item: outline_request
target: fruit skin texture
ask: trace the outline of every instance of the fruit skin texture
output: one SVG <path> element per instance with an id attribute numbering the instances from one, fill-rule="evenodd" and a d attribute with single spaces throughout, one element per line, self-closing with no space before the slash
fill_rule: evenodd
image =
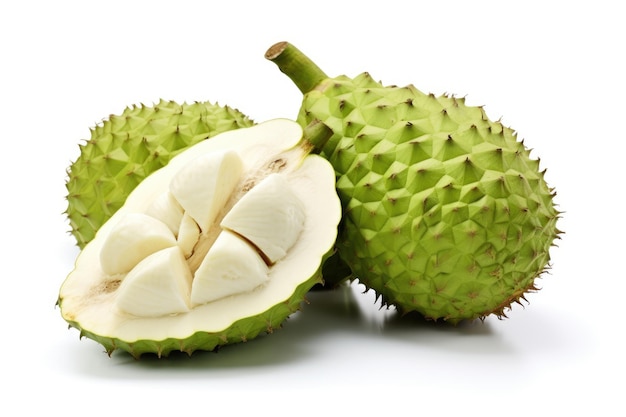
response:
<path id="1" fill-rule="evenodd" d="M 404 87 L 384 86 L 365 72 L 354 78 L 343 76 L 329 78 L 322 72 L 311 69 L 312 63 L 291 45 L 283 43 L 271 48 L 265 56 L 276 63 L 300 88 L 304 95 L 298 119 L 302 125 L 313 119 L 321 120 L 336 132 L 322 151 L 336 169 L 338 193 L 345 211 L 336 249 L 360 281 L 380 295 L 384 304 L 395 305 L 403 314 L 415 311 L 429 319 L 443 319 L 453 323 L 468 319 L 483 318 L 491 314 L 502 317 L 511 305 L 524 299 L 525 294 L 537 290 L 535 281 L 548 268 L 550 248 L 561 233 L 556 226 L 559 215 L 553 200 L 555 193 L 545 182 L 539 163 L 511 129 L 488 119 L 482 107 L 467 106 L 463 98 L 425 94 L 411 85 Z M 303 82 L 297 77 L 306 72 L 299 67 L 308 67 L 310 78 L 319 80 L 312 89 L 310 79 Z M 281 47 L 289 64 L 281 62 Z"/>
<path id="2" fill-rule="evenodd" d="M 80 155 L 68 168 L 66 185 L 68 206 L 65 213 L 69 220 L 72 234 L 81 249 L 94 238 L 96 231 L 122 206 L 128 195 L 146 176 L 167 164 L 171 158 L 190 146 L 225 131 L 251 126 L 255 123 L 239 111 L 230 107 L 206 102 L 183 103 L 161 100 L 153 106 L 139 105 L 128 107 L 119 115 L 112 115 L 92 129 L 90 139 L 80 146 Z"/>

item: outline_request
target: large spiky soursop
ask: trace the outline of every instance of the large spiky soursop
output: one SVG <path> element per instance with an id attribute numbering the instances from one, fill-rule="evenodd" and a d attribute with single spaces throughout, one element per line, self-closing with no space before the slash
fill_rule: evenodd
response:
<path id="1" fill-rule="evenodd" d="M 365 72 L 353 78 L 345 76 L 330 78 L 299 50 L 289 43 L 281 42 L 270 48 L 265 55 L 294 81 L 304 95 L 298 119 L 302 125 L 313 119 L 320 119 L 336 132 L 322 151 L 336 169 L 338 192 L 343 205 L 344 217 L 337 245 L 340 255 L 360 281 L 380 294 L 384 303 L 395 305 L 402 312 L 416 311 L 431 319 L 444 319 L 452 322 L 483 317 L 492 314 L 502 317 L 511 304 L 523 300 L 526 293 L 537 289 L 535 281 L 549 266 L 549 250 L 559 235 L 556 225 L 559 214 L 553 200 L 555 191 L 547 185 L 539 165 L 512 129 L 488 118 L 483 108 L 467 106 L 464 99 L 423 93 L 411 85 L 404 87 L 384 86 Z"/>
<path id="2" fill-rule="evenodd" d="M 119 349 L 138 357 L 148 352 L 165 357 L 173 351 L 191 353 L 198 350 L 213 350 L 220 346 L 249 340 L 278 328 L 285 319 L 300 307 L 308 290 L 320 281 L 323 262 L 332 252 L 341 215 L 341 205 L 336 192 L 334 170 L 327 160 L 310 152 L 332 133 L 323 124 L 313 124 L 304 132 L 295 121 L 277 119 L 246 128 L 226 132 L 188 148 L 170 160 L 167 165 L 148 176 L 131 192 L 123 205 L 100 229 L 79 254 L 74 268 L 61 287 L 58 302 L 63 318 L 82 335 L 99 342 L 110 353 Z"/>
<path id="3" fill-rule="evenodd" d="M 253 125 L 253 121 L 236 109 L 208 102 L 182 103 L 162 100 L 152 106 L 136 105 L 128 107 L 119 115 L 112 115 L 91 129 L 90 138 L 80 146 L 80 154 L 68 169 L 66 214 L 69 220 L 71 231 L 80 249 L 93 238 L 95 233 L 123 204 L 129 193 L 148 175 L 167 164 L 171 158 L 184 149 L 219 133 Z"/>

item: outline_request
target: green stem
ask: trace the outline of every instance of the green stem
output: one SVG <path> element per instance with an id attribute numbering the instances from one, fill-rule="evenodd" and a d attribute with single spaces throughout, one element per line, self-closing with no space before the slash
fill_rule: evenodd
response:
<path id="1" fill-rule="evenodd" d="M 333 131 L 325 124 L 319 120 L 315 119 L 303 129 L 303 146 L 308 153 L 319 153 L 333 134 Z"/>
<path id="2" fill-rule="evenodd" d="M 328 77 L 315 63 L 293 45 L 287 42 L 279 42 L 269 48 L 265 55 L 267 59 L 275 63 L 283 73 L 284 73 L 293 81 L 303 94 L 310 92 L 322 81 Z"/>

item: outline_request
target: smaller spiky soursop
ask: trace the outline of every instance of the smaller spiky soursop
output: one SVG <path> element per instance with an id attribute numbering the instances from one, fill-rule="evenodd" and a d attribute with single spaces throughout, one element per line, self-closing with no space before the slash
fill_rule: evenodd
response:
<path id="1" fill-rule="evenodd" d="M 90 139 L 80 146 L 80 154 L 67 170 L 67 214 L 72 232 L 80 249 L 93 239 L 95 233 L 123 204 L 129 193 L 144 179 L 153 172 L 167 164 L 172 157 L 192 145 L 223 132 L 253 125 L 253 121 L 236 109 L 207 102 L 182 103 L 162 100 L 153 106 L 137 105 L 127 107 L 120 115 L 112 115 L 91 129 Z"/>
<path id="2" fill-rule="evenodd" d="M 225 132 L 189 147 L 171 159 L 168 164 L 152 173 L 134 188 L 120 209 L 100 227 L 95 236 L 79 254 L 73 270 L 61 286 L 58 301 L 63 318 L 83 336 L 99 342 L 109 354 L 117 350 L 125 351 L 136 357 L 148 353 L 163 357 L 176 350 L 190 354 L 199 350 L 210 351 L 225 345 L 248 341 L 279 328 L 287 317 L 300 308 L 308 291 L 321 281 L 322 265 L 333 249 L 341 216 L 341 205 L 336 192 L 334 170 L 327 160 L 313 153 L 332 133 L 322 124 L 314 123 L 304 130 L 293 120 L 276 119 L 245 128 Z"/>
<path id="3" fill-rule="evenodd" d="M 549 250 L 560 233 L 556 225 L 560 213 L 555 206 L 553 189 L 547 185 L 539 165 L 512 129 L 488 118 L 483 108 L 468 106 L 463 98 L 423 93 L 413 86 L 385 86 L 365 72 L 352 78 L 347 76 L 330 77 L 293 45 L 281 41 L 265 53 L 298 87 L 304 95 L 298 118 L 302 125 L 318 118 L 335 132 L 321 153 L 334 165 L 344 215 L 337 244 L 338 253 L 359 280 L 382 296 L 383 303 L 395 305 L 403 313 L 415 311 L 431 319 L 443 319 L 455 323 L 461 320 L 480 318 L 493 314 L 502 317 L 511 304 L 524 299 L 526 293 L 536 290 L 535 280 L 549 267 Z"/>

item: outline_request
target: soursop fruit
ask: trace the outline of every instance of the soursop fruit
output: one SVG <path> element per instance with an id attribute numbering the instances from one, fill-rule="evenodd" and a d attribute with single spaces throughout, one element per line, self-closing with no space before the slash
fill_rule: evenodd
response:
<path id="1" fill-rule="evenodd" d="M 80 146 L 80 154 L 68 169 L 66 214 L 69 220 L 72 234 L 81 249 L 94 237 L 95 233 L 123 204 L 129 193 L 148 175 L 167 164 L 171 158 L 184 149 L 219 133 L 253 125 L 253 121 L 236 109 L 207 102 L 182 103 L 162 100 L 153 106 L 137 105 L 127 107 L 120 115 L 112 115 L 91 129 L 90 138 Z"/>
<path id="2" fill-rule="evenodd" d="M 152 173 L 134 188 L 120 209 L 100 227 L 95 236 L 78 255 L 74 268 L 61 287 L 58 299 L 62 317 L 85 336 L 102 344 L 109 354 L 118 349 L 139 357 L 147 352 L 166 357 L 173 351 L 191 352 L 213 350 L 223 345 L 251 340 L 261 334 L 271 332 L 300 307 L 306 293 L 321 280 L 322 264 L 333 251 L 342 208 L 336 192 L 334 170 L 326 159 L 313 153 L 332 133 L 325 125 L 315 122 L 304 130 L 295 121 L 277 119 L 246 128 L 229 131 L 189 147 L 170 160 L 168 164 Z"/>
<path id="3" fill-rule="evenodd" d="M 491 314 L 502 317 L 512 304 L 524 299 L 526 293 L 537 290 L 536 281 L 549 266 L 549 251 L 560 234 L 556 224 L 560 214 L 554 203 L 555 191 L 546 184 L 543 171 L 513 130 L 489 119 L 483 108 L 466 105 L 463 98 L 425 94 L 413 86 L 384 86 L 365 72 L 353 78 L 347 76 L 329 77 L 305 55 L 290 43 L 282 42 L 271 47 L 266 54 L 298 87 L 304 95 L 298 121 L 305 126 L 312 119 L 320 119 L 335 132 L 321 153 L 334 165 L 344 216 L 337 244 L 338 253 L 361 282 L 378 293 L 385 305 L 395 305 L 402 313 L 417 312 L 429 319 L 442 319 L 455 323 L 465 319 L 483 318 Z"/>

